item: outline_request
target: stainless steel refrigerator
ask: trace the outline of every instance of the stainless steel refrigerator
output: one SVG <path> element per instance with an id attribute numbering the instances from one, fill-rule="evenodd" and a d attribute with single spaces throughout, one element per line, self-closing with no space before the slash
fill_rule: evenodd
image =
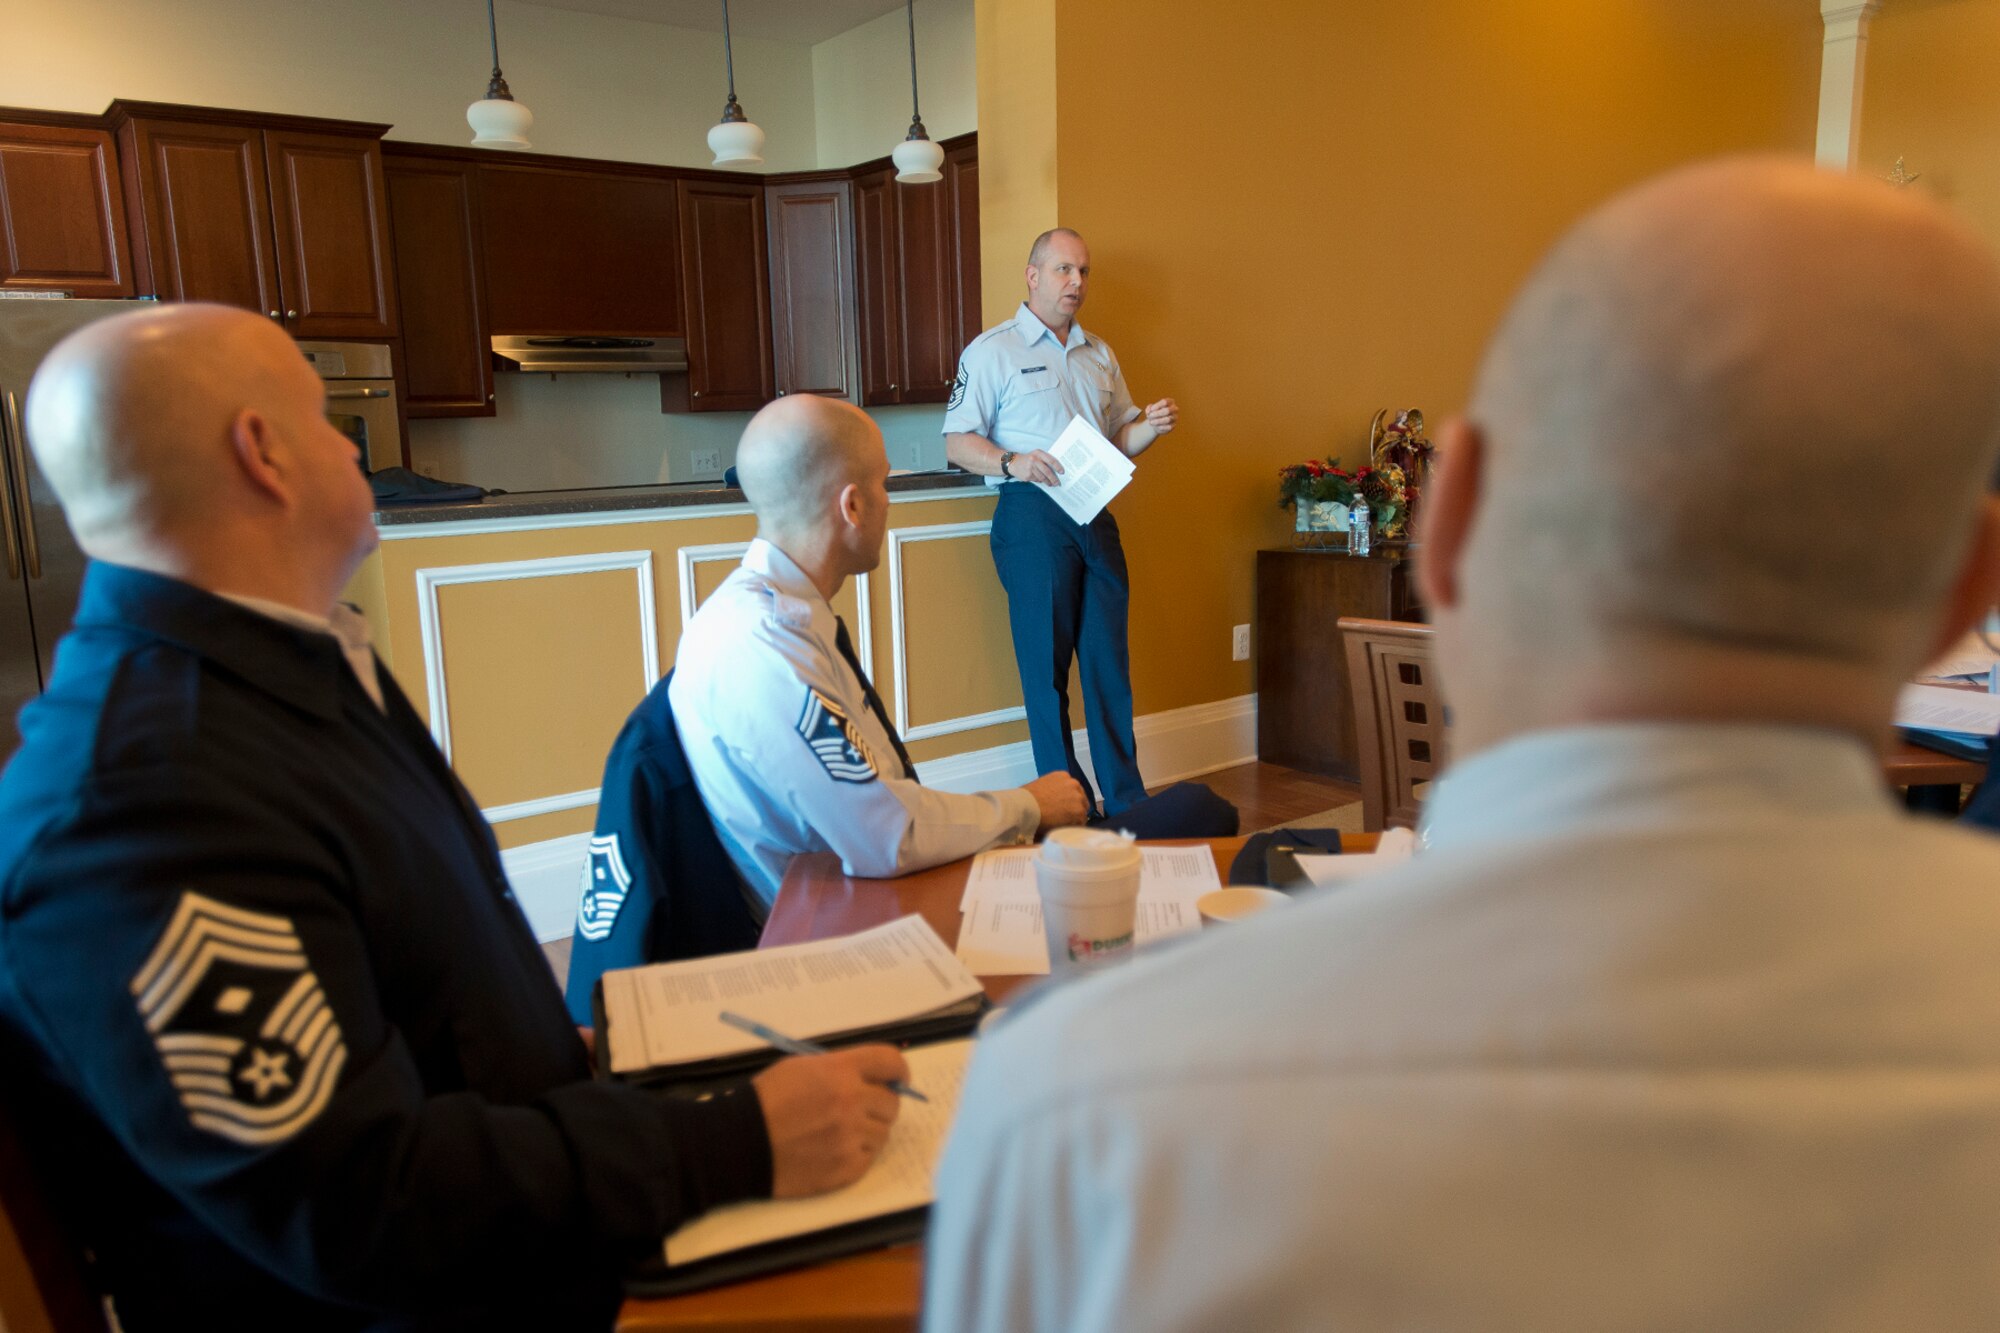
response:
<path id="1" fill-rule="evenodd" d="M 69 626 L 76 607 L 85 561 L 48 485 L 35 464 L 25 432 L 25 402 L 31 378 L 49 350 L 65 336 L 93 321 L 144 307 L 145 302 L 125 301 L 0 298 L 0 566 L 6 577 L 0 588 L 0 762 L 12 754 L 19 744 L 16 717 L 23 705 L 42 691 L 50 672 L 56 643 Z"/>

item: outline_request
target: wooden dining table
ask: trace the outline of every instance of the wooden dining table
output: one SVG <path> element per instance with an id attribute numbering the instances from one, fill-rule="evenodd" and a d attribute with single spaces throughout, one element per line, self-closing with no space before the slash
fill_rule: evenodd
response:
<path id="1" fill-rule="evenodd" d="M 623 1333 L 706 1330 L 746 1333 L 906 1333 L 917 1326 L 921 1295 L 922 1253 L 920 1245 L 905 1244 L 701 1292 L 668 1298 L 626 1300 L 616 1326 Z M 764 948 L 850 934 L 913 913 L 923 916 L 943 940 L 955 945 L 961 922 L 959 903 L 971 862 L 967 859 L 895 879 L 864 879 L 845 876 L 835 854 L 798 855 L 791 863 L 759 944 Z M 1037 977 L 982 977 L 988 996 L 997 1003 Z M 1208 842 L 1222 879 L 1246 839 L 1239 837 Z M 1376 834 L 1343 835 L 1343 851 L 1372 851 Z"/>

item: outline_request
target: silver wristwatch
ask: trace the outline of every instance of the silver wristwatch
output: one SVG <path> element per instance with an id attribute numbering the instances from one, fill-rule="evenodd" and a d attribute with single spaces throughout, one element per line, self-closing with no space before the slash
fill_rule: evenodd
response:
<path id="1" fill-rule="evenodd" d="M 1002 478 L 1013 480 L 1009 465 L 1019 455 L 1014 452 L 1003 452 L 1000 457 L 999 468 Z"/>

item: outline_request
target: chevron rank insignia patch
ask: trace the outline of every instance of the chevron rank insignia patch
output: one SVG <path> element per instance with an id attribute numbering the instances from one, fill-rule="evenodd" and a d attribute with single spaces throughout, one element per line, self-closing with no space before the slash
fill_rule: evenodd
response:
<path id="1" fill-rule="evenodd" d="M 610 935 L 630 887 L 631 877 L 621 857 L 618 834 L 605 837 L 592 837 L 589 846 L 589 854 L 584 867 L 578 910 L 577 933 L 588 941 L 601 941 Z"/>
<path id="2" fill-rule="evenodd" d="M 876 780 L 879 775 L 879 766 L 851 721 L 837 705 L 809 686 L 796 728 L 830 777 L 837 781 L 862 784 Z"/>
<path id="3" fill-rule="evenodd" d="M 283 917 L 247 911 L 186 891 L 159 943 L 129 984 L 142 1019 L 193 1126 L 253 1148 L 284 1142 L 310 1124 L 330 1101 L 347 1056 L 343 1035 L 291 922 Z"/>
<path id="4" fill-rule="evenodd" d="M 962 402 L 968 385 L 968 377 L 966 367 L 961 363 L 949 395 L 947 407 L 948 411 L 956 409 Z"/>

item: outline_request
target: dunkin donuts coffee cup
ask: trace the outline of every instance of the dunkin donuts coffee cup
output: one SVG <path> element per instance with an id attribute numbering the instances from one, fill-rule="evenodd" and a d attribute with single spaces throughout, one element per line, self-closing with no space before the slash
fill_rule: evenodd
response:
<path id="1" fill-rule="evenodd" d="M 1129 957 L 1133 951 L 1142 855 L 1131 834 L 1067 826 L 1050 832 L 1035 856 L 1036 876 L 1052 971 L 1092 966 Z"/>

